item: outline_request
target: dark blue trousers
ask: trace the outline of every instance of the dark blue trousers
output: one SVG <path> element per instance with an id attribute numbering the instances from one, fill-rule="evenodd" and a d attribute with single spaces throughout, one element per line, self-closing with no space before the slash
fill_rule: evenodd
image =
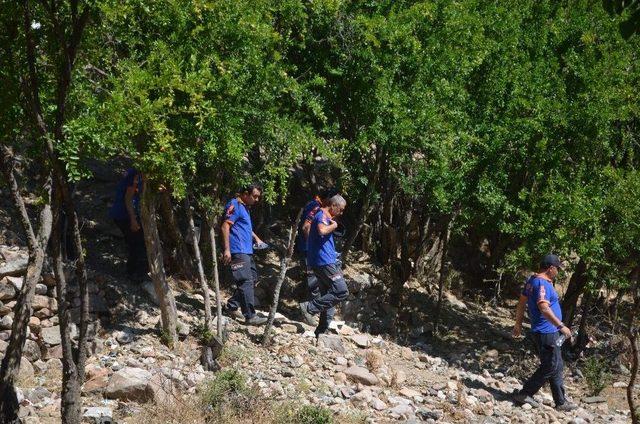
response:
<path id="1" fill-rule="evenodd" d="M 233 296 L 227 302 L 227 308 L 230 310 L 236 310 L 240 308 L 245 318 L 250 319 L 255 315 L 255 306 L 254 287 L 257 280 L 257 269 L 252 255 L 244 254 L 232 254 L 230 269 L 233 280 L 236 286 Z"/>
<path id="2" fill-rule="evenodd" d="M 312 314 L 320 314 L 319 322 L 315 332 L 316 336 L 326 332 L 335 313 L 335 306 L 340 302 L 346 299 L 348 295 L 348 289 L 341 270 L 339 263 L 312 267 L 314 274 L 318 282 L 319 296 L 315 297 L 308 305 L 308 312 Z"/>
<path id="3" fill-rule="evenodd" d="M 535 395 L 546 382 L 549 382 L 553 398 L 556 406 L 566 403 L 563 381 L 563 361 L 561 353 L 561 347 L 555 345 L 560 333 L 558 332 L 546 334 L 538 333 L 531 334 L 537 346 L 540 365 L 531 377 L 525 382 L 521 393 L 531 396 Z"/>

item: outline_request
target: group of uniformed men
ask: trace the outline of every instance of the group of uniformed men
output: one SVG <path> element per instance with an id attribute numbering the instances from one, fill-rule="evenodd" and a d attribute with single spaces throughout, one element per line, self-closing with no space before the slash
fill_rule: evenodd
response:
<path id="1" fill-rule="evenodd" d="M 298 237 L 296 243 L 296 249 L 306 270 L 309 300 L 299 304 L 304 321 L 311 325 L 317 325 L 315 332 L 316 336 L 327 331 L 334 313 L 334 307 L 348 296 L 348 290 L 340 266 L 334 239 L 334 233 L 338 226 L 335 219 L 343 213 L 346 206 L 344 198 L 334 190 L 327 190 L 309 202 L 304 208 L 298 228 Z M 260 325 L 265 323 L 268 319 L 256 315 L 254 293 L 254 288 L 257 278 L 257 272 L 253 256 L 254 248 L 266 245 L 253 231 L 249 208 L 259 201 L 262 191 L 261 185 L 251 184 L 243 188 L 238 195 L 226 204 L 221 230 L 223 247 L 223 263 L 229 266 L 235 285 L 235 291 L 224 307 L 224 312 L 251 325 Z M 319 321 L 314 317 L 319 315 Z"/>
<path id="2" fill-rule="evenodd" d="M 341 270 L 333 234 L 338 226 L 335 219 L 343 213 L 346 203 L 343 197 L 335 190 L 329 189 L 321 193 L 309 202 L 304 208 L 298 228 L 296 247 L 301 263 L 305 266 L 309 300 L 300 304 L 303 320 L 312 325 L 317 325 L 316 335 L 326 332 L 334 314 L 334 306 L 346 298 L 348 291 Z M 253 258 L 254 248 L 268 246 L 253 231 L 249 208 L 258 202 L 262 194 L 262 187 L 258 184 L 251 184 L 242 188 L 239 193 L 226 204 L 221 223 L 223 251 L 222 261 L 228 267 L 235 286 L 234 293 L 223 308 L 225 313 L 250 325 L 262 325 L 267 319 L 256 315 L 254 289 L 257 279 L 257 269 Z M 130 167 L 118 185 L 114 201 L 109 214 L 123 234 L 128 249 L 127 273 L 132 280 L 140 283 L 147 274 L 147 260 L 140 220 L 139 205 L 143 186 L 141 173 Z M 314 318 L 319 315 L 319 322 Z"/>

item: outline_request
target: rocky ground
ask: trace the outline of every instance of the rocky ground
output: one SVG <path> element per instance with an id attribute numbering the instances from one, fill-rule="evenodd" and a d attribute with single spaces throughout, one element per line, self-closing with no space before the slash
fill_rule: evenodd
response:
<path id="1" fill-rule="evenodd" d="M 284 402 L 325 406 L 336 412 L 336 422 L 599 423 L 625 423 L 629 421 L 624 392 L 627 371 L 622 358 L 612 360 L 621 367 L 598 398 L 589 396 L 581 366 L 569 363 L 565 370 L 568 394 L 581 408 L 569 414 L 555 412 L 548 389 L 538 395 L 541 408 L 519 407 L 509 402 L 509 394 L 520 387 L 521 379 L 532 372 L 536 364 L 528 342 L 509 339 L 513 308 L 462 301 L 447 292 L 443 320 L 447 329 L 436 337 L 428 324 L 434 300 L 428 289 L 412 281 L 406 285 L 402 309 L 384 303 L 385 275 L 362 256 L 344 270 L 351 293 L 329 334 L 316 341 L 310 327 L 298 321 L 300 315 L 295 308 L 299 270 L 293 269 L 284 287 L 272 345 L 263 349 L 258 341 L 263 328 L 247 327 L 230 319 L 225 322 L 230 336 L 219 361 L 224 370 L 238 369 L 271 405 Z M 83 232 L 87 245 L 92 316 L 91 355 L 86 367 L 87 380 L 82 390 L 87 422 L 144 422 L 145 411 L 195 398 L 216 375 L 201 368 L 197 326 L 203 315 L 202 295 L 185 281 L 171 280 L 179 312 L 181 341 L 173 351 L 160 343 L 159 314 L 149 285 L 132 286 L 121 273 L 124 254 L 119 233 L 109 223 L 105 212 L 115 179 L 113 170 L 98 172 L 90 184 L 79 185 L 77 193 L 83 218 Z M 54 280 L 47 270 L 38 286 L 18 383 L 21 399 L 21 415 L 25 423 L 59 423 L 60 415 L 61 351 Z M 0 314 L 0 352 L 4 352 L 11 327 L 16 295 L 22 284 L 16 272 L 27 260 L 16 224 L 5 212 L 9 206 L 3 202 L 0 212 Z M 273 252 L 257 261 L 261 278 L 257 293 L 265 311 L 277 272 L 277 258 Z M 198 414 L 188 417 L 177 412 L 172 422 L 199 422 Z M 602 340 L 600 349 L 614 351 L 611 340 Z"/>
<path id="2" fill-rule="evenodd" d="M 278 313 L 272 347 L 264 349 L 259 345 L 262 327 L 248 327 L 225 317 L 229 338 L 220 361 L 223 367 L 241 370 L 266 398 L 274 402 L 291 401 L 327 406 L 339 416 L 362 422 L 418 421 L 435 422 L 510 423 L 547 422 L 598 423 L 602 422 L 623 423 L 628 421 L 627 411 L 604 398 L 582 396 L 579 372 L 567 371 L 569 393 L 581 408 L 570 414 L 557 413 L 552 407 L 550 395 L 546 391 L 537 396 L 543 405 L 538 409 L 514 406 L 509 400 L 508 394 L 520 387 L 519 382 L 500 361 L 514 361 L 509 352 L 499 349 L 507 345 L 502 341 L 478 351 L 461 352 L 452 348 L 449 355 L 417 335 L 400 345 L 386 338 L 363 333 L 342 321 L 335 321 L 331 333 L 315 340 L 312 327 Z M 215 373 L 204 371 L 199 362 L 200 349 L 194 329 L 201 315 L 203 297 L 195 291 L 181 289 L 175 284 L 183 340 L 173 352 L 162 345 L 159 338 L 159 313 L 145 287 L 134 287 L 95 273 L 91 273 L 92 306 L 97 320 L 93 326 L 92 355 L 86 367 L 87 379 L 83 389 L 87 420 L 103 415 L 112 417 L 119 422 L 126 422 L 137 414 L 144 405 L 196 393 L 204 382 L 211 379 Z M 60 337 L 50 276 L 45 275 L 38 291 L 20 376 L 22 415 L 27 423 L 59 423 Z M 20 278 L 6 277 L 0 282 L 1 314 L 0 339 L 7 339 L 12 317 L 11 306 L 20 282 Z M 4 258 L 17 261 L 23 254 L 14 248 L 0 248 Z M 471 304 L 457 304 L 458 308 L 473 309 Z M 6 343 L 0 340 L 0 349 L 6 348 Z"/>

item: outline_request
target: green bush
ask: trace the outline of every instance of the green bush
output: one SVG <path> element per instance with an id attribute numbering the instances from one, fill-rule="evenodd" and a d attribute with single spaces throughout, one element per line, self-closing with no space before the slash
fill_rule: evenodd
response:
<path id="1" fill-rule="evenodd" d="M 296 412 L 295 417 L 295 424 L 329 424 L 333 423 L 333 413 L 328 409 L 324 407 L 311 405 L 305 405 Z"/>
<path id="2" fill-rule="evenodd" d="M 215 407 L 223 403 L 248 394 L 250 390 L 247 388 L 245 376 L 236 369 L 227 369 L 218 372 L 212 380 L 206 384 L 203 393 L 203 399 L 206 404 Z"/>
<path id="3" fill-rule="evenodd" d="M 585 362 L 583 373 L 591 395 L 597 395 L 611 382 L 611 376 L 601 358 L 594 356 L 590 356 Z"/>
<path id="4" fill-rule="evenodd" d="M 324 407 L 311 405 L 298 406 L 299 404 L 292 401 L 279 404 L 274 410 L 273 421 L 279 424 L 330 424 L 334 423 L 333 415 L 332 411 Z"/>

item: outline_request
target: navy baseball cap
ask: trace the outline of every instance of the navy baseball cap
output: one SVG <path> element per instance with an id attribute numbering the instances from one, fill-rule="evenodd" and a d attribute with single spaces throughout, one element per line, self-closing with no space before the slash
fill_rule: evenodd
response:
<path id="1" fill-rule="evenodd" d="M 549 266 L 554 266 L 560 269 L 563 269 L 563 266 L 558 256 L 553 254 L 548 254 L 542 259 L 541 264 L 541 268 L 545 269 L 551 267 Z"/>

